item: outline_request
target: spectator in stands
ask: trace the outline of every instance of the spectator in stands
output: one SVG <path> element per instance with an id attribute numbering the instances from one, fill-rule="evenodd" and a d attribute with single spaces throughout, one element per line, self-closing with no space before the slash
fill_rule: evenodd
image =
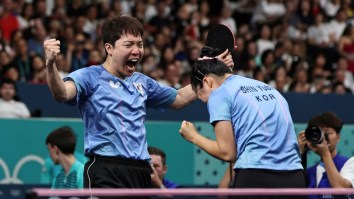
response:
<path id="1" fill-rule="evenodd" d="M 87 64 L 89 57 L 90 52 L 87 48 L 86 44 L 88 43 L 88 39 L 85 34 L 81 33 L 79 33 L 75 35 L 75 39 L 74 43 L 69 44 L 67 50 L 67 54 L 66 54 L 68 62 L 71 67 L 71 72 L 85 67 L 87 66 Z"/>
<path id="2" fill-rule="evenodd" d="M 31 56 L 38 54 L 44 57 L 44 53 L 43 44 L 44 40 L 48 39 L 46 27 L 45 29 L 43 22 L 39 19 L 35 19 L 37 20 L 33 20 L 33 25 L 31 28 L 31 35 L 29 39 L 28 37 L 28 54 Z"/>
<path id="3" fill-rule="evenodd" d="M 348 63 L 347 66 L 347 70 L 353 73 L 354 71 L 354 25 L 352 24 L 348 24 L 344 30 L 342 35 L 339 40 L 338 49 L 339 52 L 341 56 L 345 57 Z"/>
<path id="4" fill-rule="evenodd" d="M 225 25 L 225 26 L 229 27 L 232 32 L 236 35 L 237 33 L 237 25 L 235 20 L 232 16 L 233 14 L 233 10 L 230 6 L 230 2 L 226 1 L 225 2 L 223 6 L 222 11 L 220 22 L 220 23 Z"/>
<path id="5" fill-rule="evenodd" d="M 158 84 L 169 86 L 177 89 L 181 88 L 181 85 L 179 84 L 181 69 L 177 63 L 173 62 L 167 64 L 165 69 L 164 71 L 164 75 L 162 79 L 158 81 L 160 83 Z"/>
<path id="6" fill-rule="evenodd" d="M 266 80 L 269 81 L 271 75 L 276 68 L 275 57 L 274 52 L 275 51 L 271 49 L 268 49 L 264 50 L 261 56 L 261 61 L 262 63 L 261 68 L 263 72 L 266 76 Z"/>
<path id="7" fill-rule="evenodd" d="M 45 62 L 44 58 L 40 55 L 34 55 L 31 60 L 31 64 L 33 69 L 33 76 L 31 82 L 33 83 L 46 84 L 46 71 Z"/>
<path id="8" fill-rule="evenodd" d="M 62 79 L 68 75 L 69 73 L 70 67 L 67 62 L 67 60 L 66 60 L 64 55 L 61 53 L 57 55 L 56 64 L 60 78 Z"/>
<path id="9" fill-rule="evenodd" d="M 257 50 L 258 56 L 262 56 L 263 52 L 268 49 L 269 49 L 273 50 L 275 47 L 275 43 L 272 38 L 271 39 L 272 33 L 271 26 L 267 24 L 264 24 L 260 26 L 260 36 L 257 40 L 256 42 L 257 44 Z"/>
<path id="10" fill-rule="evenodd" d="M 335 18 L 330 21 L 329 20 L 328 27 L 329 35 L 330 41 L 332 41 L 336 45 L 342 35 L 346 26 L 347 16 L 345 10 L 342 8 L 340 8 L 337 12 L 335 16 Z M 337 1 L 339 0 L 334 0 Z"/>
<path id="11" fill-rule="evenodd" d="M 344 93 L 352 93 L 350 88 L 345 85 L 346 75 L 346 70 L 342 69 L 337 67 L 337 71 L 336 69 L 332 82 L 332 84 L 338 86 L 343 87 L 344 91 Z M 335 87 L 334 86 L 333 91 L 335 91 Z M 336 93 L 338 93 L 337 91 Z"/>
<path id="12" fill-rule="evenodd" d="M 351 91 L 347 88 L 345 87 L 343 83 L 339 82 L 337 82 L 333 84 L 333 93 L 342 95 L 351 93 Z"/>
<path id="13" fill-rule="evenodd" d="M 183 87 L 188 85 L 192 82 L 190 81 L 191 79 L 191 72 L 189 71 L 185 71 L 181 76 L 180 81 L 181 87 Z"/>
<path id="14" fill-rule="evenodd" d="M 15 58 L 14 57 L 14 62 L 19 72 L 19 80 L 23 82 L 29 81 L 32 79 L 33 73 L 33 69 L 31 63 L 31 58 L 29 54 L 28 53 L 28 46 L 27 41 L 23 38 L 19 38 L 16 44 L 15 43 L 16 49 L 15 47 L 17 54 Z"/>
<path id="15" fill-rule="evenodd" d="M 11 61 L 11 58 L 7 51 L 3 49 L 1 50 L 0 51 L 0 75 L 7 64 L 8 65 Z"/>
<path id="16" fill-rule="evenodd" d="M 51 159 L 55 165 L 59 165 L 62 167 L 60 172 L 54 178 L 52 184 L 52 188 L 65 189 L 74 189 L 83 188 L 84 164 L 77 160 L 74 154 L 75 149 L 76 145 L 76 136 L 73 131 L 70 127 L 61 127 L 52 131 L 47 137 L 45 143 L 49 151 Z"/>
<path id="17" fill-rule="evenodd" d="M 43 49 L 37 45 L 46 36 L 53 38 L 61 38 L 61 52 L 68 63 L 68 67 L 73 67 L 68 72 L 90 65 L 88 58 L 92 51 L 98 51 L 101 58 L 105 57 L 102 39 L 101 28 L 104 17 L 113 16 L 121 12 L 131 12 L 136 15 L 143 24 L 145 32 L 142 38 L 147 47 L 152 48 L 152 53 L 157 63 L 163 60 L 165 46 L 172 46 L 174 50 L 169 56 L 173 58 L 169 62 L 181 60 L 188 69 L 198 57 L 200 50 L 200 44 L 205 42 L 207 30 L 216 22 L 220 22 L 222 14 L 230 14 L 230 12 L 222 12 L 223 7 L 229 11 L 234 12 L 233 17 L 237 17 L 237 43 L 239 47 L 236 52 L 237 68 L 241 70 L 239 74 L 249 77 L 258 76 L 253 74 L 254 62 L 259 68 L 261 64 L 260 60 L 261 52 L 275 45 L 276 65 L 285 65 L 290 77 L 294 77 L 295 68 L 291 69 L 294 57 L 299 56 L 303 63 L 311 63 L 307 69 L 311 72 L 316 56 L 321 53 L 326 57 L 325 69 L 333 75 L 335 67 L 339 58 L 338 52 L 349 62 L 348 71 L 353 71 L 351 63 L 351 51 L 350 34 L 340 35 L 346 25 L 353 22 L 353 10 L 350 6 L 351 0 L 342 0 L 342 7 L 338 8 L 338 0 L 332 1 L 328 0 L 300 1 L 267 0 L 257 1 L 241 1 L 236 3 L 232 1 L 210 1 L 206 0 L 181 2 L 177 1 L 114 1 L 110 2 L 100 1 L 74 1 L 68 4 L 63 1 L 52 2 L 43 0 L 29 1 L 25 3 L 12 0 L 4 0 L 0 6 L 4 9 L 0 13 L 1 17 L 10 16 L 8 10 L 20 21 L 20 28 L 14 28 L 8 36 L 7 31 L 0 33 L 0 50 L 5 49 L 12 59 L 16 55 L 21 55 L 22 61 L 15 64 L 20 74 L 20 81 L 31 81 L 33 73 L 28 77 L 28 71 L 24 54 L 32 56 L 36 52 L 43 53 Z M 83 35 L 87 38 L 84 47 L 88 53 L 75 53 L 82 50 L 81 39 L 75 40 Z M 158 80 L 162 68 L 154 70 L 149 70 L 149 76 L 153 76 Z M 326 3 L 326 10 L 332 6 L 330 13 L 337 15 L 334 19 L 321 10 Z M 251 15 L 245 13 L 255 10 L 257 22 L 253 24 L 250 19 Z M 28 46 L 27 51 L 24 45 L 20 49 L 16 47 L 18 43 L 23 44 L 22 39 L 26 40 Z M 268 26 L 268 30 L 258 31 L 258 26 Z M 345 82 L 345 86 L 353 90 L 354 84 Z M 260 33 L 266 35 L 265 39 L 254 36 Z M 3 25 L 7 26 L 16 25 L 7 21 Z M 252 47 L 255 42 L 259 43 L 260 48 Z M 309 76 L 309 83 L 313 84 L 315 80 Z M 275 68 L 271 69 L 267 75 L 274 73 Z M 98 13 L 95 7 L 96 3 L 100 6 Z M 265 81 L 275 80 L 266 77 Z M 293 45 L 297 52 L 292 52 Z M 303 36 L 309 35 L 305 41 Z M 160 20 L 164 23 L 156 23 Z M 243 6 L 246 2 L 247 8 Z M 226 7 L 230 3 L 230 8 Z M 302 34 L 297 34 L 298 30 Z M 249 53 L 246 49 L 251 49 Z M 259 19 L 258 15 L 262 15 Z"/>
<path id="18" fill-rule="evenodd" d="M 331 83 L 329 81 L 325 81 L 322 87 L 320 88 L 319 93 L 326 94 L 331 94 L 333 91 Z"/>
<path id="19" fill-rule="evenodd" d="M 320 12 L 315 16 L 314 23 L 314 24 L 309 26 L 307 30 L 308 42 L 309 45 L 314 45 L 322 47 L 327 47 L 329 44 L 329 35 L 326 33 L 328 32 L 326 24 L 324 22 L 324 14 L 321 12 Z"/>
<path id="20" fill-rule="evenodd" d="M 278 90 L 278 91 L 283 93 L 288 91 L 289 87 L 289 82 L 292 80 L 287 75 L 285 67 L 281 66 L 280 66 L 275 69 L 272 80 L 269 83 L 269 85 L 273 87 Z"/>
<path id="21" fill-rule="evenodd" d="M 307 127 L 316 127 L 320 128 L 324 138 L 322 142 L 318 144 L 315 144 L 308 141 L 305 136 L 305 132 L 301 132 L 298 136 L 298 140 L 301 154 L 306 155 L 308 149 L 320 156 L 321 162 L 314 165 L 308 168 L 306 173 L 307 187 L 310 188 L 354 188 L 354 157 L 346 157 L 339 154 L 337 149 L 337 145 L 339 142 L 343 123 L 337 115 L 331 112 L 325 112 L 314 116 L 308 121 Z M 312 196 L 309 198 L 333 198 L 327 194 L 322 196 Z"/>
<path id="22" fill-rule="evenodd" d="M 1 31 L 5 42 L 8 43 L 10 42 L 12 33 L 20 28 L 19 22 L 16 16 L 13 12 L 14 7 L 14 3 L 13 0 L 3 0 L 0 6 L 0 31 Z"/>
<path id="23" fill-rule="evenodd" d="M 30 117 L 30 113 L 26 105 L 22 102 L 18 101 L 18 96 L 16 96 L 17 89 L 16 86 L 15 82 L 9 79 L 3 79 L 0 84 L 0 118 L 28 118 Z"/>
<path id="24" fill-rule="evenodd" d="M 354 78 L 353 73 L 348 70 L 347 71 L 348 66 L 348 62 L 347 61 L 344 57 L 340 57 L 336 65 L 336 70 L 343 70 L 345 74 L 344 75 L 344 85 L 350 89 L 351 89 L 351 92 L 354 93 Z"/>
<path id="25" fill-rule="evenodd" d="M 335 17 L 336 13 L 337 13 L 341 6 L 341 1 L 339 0 L 321 0 L 320 3 L 320 5 L 322 9 L 326 14 L 329 18 L 331 18 Z"/>
<path id="26" fill-rule="evenodd" d="M 180 187 L 179 185 L 165 178 L 167 171 L 168 166 L 167 168 L 166 156 L 165 152 L 160 149 L 156 147 L 149 146 L 148 149 L 149 154 L 151 158 L 152 169 L 153 171 L 151 175 L 152 185 L 153 187 L 158 188 L 176 188 Z"/>
<path id="27" fill-rule="evenodd" d="M 1 73 L 1 77 L 0 79 L 9 79 L 15 82 L 19 81 L 19 77 L 20 77 L 18 69 L 14 63 L 12 62 L 11 62 L 7 65 L 5 65 Z"/>
<path id="28" fill-rule="evenodd" d="M 266 22 L 274 22 L 280 19 L 286 12 L 285 6 L 284 5 L 282 1 L 276 0 L 259 0 L 261 1 L 256 1 L 257 3 L 256 7 L 254 10 L 253 14 L 252 23 L 260 24 Z"/>

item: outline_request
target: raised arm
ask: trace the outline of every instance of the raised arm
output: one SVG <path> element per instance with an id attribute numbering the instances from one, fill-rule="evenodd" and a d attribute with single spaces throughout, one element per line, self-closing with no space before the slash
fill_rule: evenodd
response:
<path id="1" fill-rule="evenodd" d="M 220 121 L 215 124 L 214 128 L 216 136 L 216 141 L 209 139 L 197 132 L 194 126 L 191 122 L 183 121 L 181 127 L 179 131 L 182 136 L 188 141 L 196 145 L 203 150 L 212 156 L 218 159 L 229 162 L 234 162 L 236 159 L 236 147 L 234 135 L 232 125 L 230 121 Z"/>
<path id="2" fill-rule="evenodd" d="M 171 103 L 171 108 L 178 109 L 182 108 L 189 104 L 197 99 L 197 97 L 195 93 L 192 89 L 192 88 L 190 84 L 178 90 L 176 98 L 172 104 Z"/>
<path id="3" fill-rule="evenodd" d="M 47 71 L 47 82 L 52 94 L 56 100 L 61 101 L 68 101 L 74 99 L 76 95 L 76 87 L 73 81 L 67 81 L 65 82 L 60 78 L 57 67 L 56 68 L 55 61 L 57 56 L 60 52 L 60 41 L 55 39 L 51 39 L 44 41 L 44 45 Z"/>
<path id="4" fill-rule="evenodd" d="M 187 105 L 191 103 L 193 101 L 197 99 L 197 97 L 195 93 L 192 89 L 191 85 L 188 85 L 184 87 L 180 89 L 179 88 L 175 101 L 171 104 L 171 108 L 178 109 L 182 108 Z M 232 55 L 227 50 L 216 57 L 216 58 L 222 61 L 228 66 L 229 66 L 231 70 L 234 66 L 234 61 L 233 63 Z M 204 58 L 199 58 L 202 59 L 211 59 L 208 57 L 202 57 Z"/>

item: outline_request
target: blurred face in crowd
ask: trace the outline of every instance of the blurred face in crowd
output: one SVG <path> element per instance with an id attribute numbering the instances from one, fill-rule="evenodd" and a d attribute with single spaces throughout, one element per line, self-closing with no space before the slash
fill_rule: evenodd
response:
<path id="1" fill-rule="evenodd" d="M 8 101 L 12 100 L 16 93 L 15 88 L 13 84 L 5 83 L 1 86 L 0 90 L 0 94 L 2 99 L 6 101 Z"/>
<path id="2" fill-rule="evenodd" d="M 86 39 L 84 35 L 82 34 L 77 34 L 75 37 L 75 47 L 76 51 L 81 52 L 85 49 Z"/>
<path id="3" fill-rule="evenodd" d="M 37 71 L 41 70 L 45 68 L 45 64 L 43 58 L 39 56 L 35 56 L 34 58 L 33 56 L 32 62 L 32 66 L 35 71 Z"/>
<path id="4" fill-rule="evenodd" d="M 343 84 L 339 84 L 337 85 L 336 85 L 333 91 L 334 93 L 344 95 L 342 94 L 346 94 L 346 90 Z"/>
<path id="5" fill-rule="evenodd" d="M 105 46 L 109 56 L 111 56 L 112 60 L 112 66 L 117 73 L 120 78 L 124 78 L 130 76 L 134 73 L 136 69 L 136 65 L 142 58 L 144 54 L 143 41 L 141 36 L 135 36 L 131 34 L 123 34 L 121 38 L 116 41 L 114 47 L 106 42 Z"/>
<path id="6" fill-rule="evenodd" d="M 255 42 L 250 42 L 247 46 L 247 53 L 252 57 L 257 55 L 258 49 L 257 51 L 257 46 Z"/>
<path id="7" fill-rule="evenodd" d="M 322 55 L 317 56 L 316 61 L 316 66 L 319 67 L 324 67 L 325 63 L 326 65 L 326 60 L 325 56 L 321 54 Z"/>
<path id="8" fill-rule="evenodd" d="M 59 71 L 63 71 L 68 72 L 68 67 L 67 62 L 63 54 L 58 54 L 56 61 L 56 65 Z"/>
<path id="9" fill-rule="evenodd" d="M 180 67 L 178 67 L 178 64 L 174 63 L 169 63 L 165 71 L 165 79 L 169 82 L 171 86 L 173 86 L 178 83 L 180 75 Z"/>
<path id="10" fill-rule="evenodd" d="M 9 64 L 10 63 L 11 59 L 10 55 L 5 51 L 0 51 L 0 68 L 5 65 Z"/>
<path id="11" fill-rule="evenodd" d="M 162 157 L 159 155 L 150 154 L 151 160 L 152 163 L 157 172 L 160 179 L 164 179 L 163 178 L 167 171 L 167 166 L 165 165 L 163 165 Z"/>
<path id="12" fill-rule="evenodd" d="M 269 26 L 265 25 L 264 25 L 261 30 L 261 35 L 262 39 L 270 39 L 271 34 L 271 30 Z"/>
<path id="13" fill-rule="evenodd" d="M 18 71 L 15 66 L 12 66 L 8 68 L 4 75 L 5 78 L 10 79 L 14 81 L 18 81 L 20 77 L 18 76 L 20 76 Z"/>
<path id="14" fill-rule="evenodd" d="M 337 63 L 337 69 L 345 70 L 346 71 L 348 67 L 348 63 L 346 59 L 344 58 L 340 58 Z"/>

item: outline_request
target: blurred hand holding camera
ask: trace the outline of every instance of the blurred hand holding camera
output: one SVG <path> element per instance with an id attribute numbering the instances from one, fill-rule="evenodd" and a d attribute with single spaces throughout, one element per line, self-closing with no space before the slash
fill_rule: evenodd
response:
<path id="1" fill-rule="evenodd" d="M 307 147 L 311 150 L 318 154 L 318 155 L 322 157 L 327 154 L 327 155 L 331 156 L 326 139 L 322 139 L 324 140 L 319 144 L 315 144 L 310 142 L 307 142 Z"/>
<path id="2" fill-rule="evenodd" d="M 330 156 L 330 152 L 328 146 L 330 145 L 327 143 L 328 137 L 329 136 L 325 133 L 319 128 L 315 126 L 310 126 L 306 128 L 306 130 L 301 132 L 298 137 L 298 141 L 301 154 L 302 154 L 306 153 L 308 149 L 312 150 L 313 151 L 322 157 L 324 155 L 328 153 Z"/>

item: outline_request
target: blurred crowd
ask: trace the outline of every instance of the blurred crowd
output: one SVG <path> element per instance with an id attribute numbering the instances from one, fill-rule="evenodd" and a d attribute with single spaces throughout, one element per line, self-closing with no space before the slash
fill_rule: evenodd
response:
<path id="1" fill-rule="evenodd" d="M 148 75 L 163 84 L 178 88 L 190 83 L 190 70 L 192 65 L 196 61 L 205 42 L 208 30 L 212 25 L 221 23 L 227 25 L 235 35 L 238 50 L 233 52 L 235 64 L 234 73 L 266 82 L 282 92 L 313 93 L 328 93 L 349 94 L 354 92 L 354 9 L 352 0 L 226 0 L 220 1 L 210 0 L 52 0 L 1 0 L 0 9 L 0 79 L 45 84 L 46 76 L 43 41 L 49 38 L 58 38 L 61 43 L 61 53 L 55 62 L 62 77 L 75 70 L 92 65 L 99 64 L 105 59 L 105 54 L 100 30 L 104 19 L 124 13 L 128 13 L 141 21 L 145 31 L 143 36 L 145 52 L 144 58 L 137 67 L 138 71 Z"/>

